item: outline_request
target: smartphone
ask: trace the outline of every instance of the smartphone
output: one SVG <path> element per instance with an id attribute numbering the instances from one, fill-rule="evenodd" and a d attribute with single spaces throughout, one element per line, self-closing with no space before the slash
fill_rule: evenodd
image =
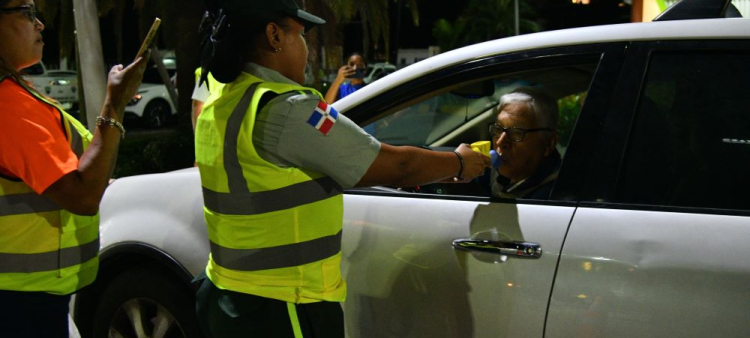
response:
<path id="1" fill-rule="evenodd" d="M 354 74 L 350 75 L 349 78 L 356 79 L 362 79 L 365 77 L 365 73 L 366 69 L 364 68 L 359 68 L 357 69 L 356 69 Z"/>
<path id="2" fill-rule="evenodd" d="M 148 48 L 152 42 L 160 25 L 161 21 L 160 18 L 156 17 L 154 21 L 140 48 L 135 58 L 136 59 L 142 56 Z"/>

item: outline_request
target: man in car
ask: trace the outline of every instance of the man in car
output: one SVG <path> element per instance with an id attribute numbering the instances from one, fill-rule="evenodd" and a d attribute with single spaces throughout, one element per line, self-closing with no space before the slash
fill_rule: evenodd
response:
<path id="1" fill-rule="evenodd" d="M 501 97 L 497 110 L 498 113 L 496 123 L 490 126 L 490 132 L 495 150 L 500 156 L 501 164 L 492 174 L 491 187 L 492 195 L 500 198 L 548 199 L 561 162 L 560 155 L 556 149 L 557 139 L 556 129 L 558 120 L 558 109 L 556 101 L 551 97 L 537 88 L 521 87 Z"/>

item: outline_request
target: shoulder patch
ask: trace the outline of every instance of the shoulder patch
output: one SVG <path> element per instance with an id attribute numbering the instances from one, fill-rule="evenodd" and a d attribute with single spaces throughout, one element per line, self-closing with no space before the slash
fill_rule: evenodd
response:
<path id="1" fill-rule="evenodd" d="M 327 135 L 336 122 L 337 121 L 338 113 L 335 109 L 324 102 L 324 101 L 320 100 L 312 113 L 307 122 L 310 125 L 325 135 Z"/>

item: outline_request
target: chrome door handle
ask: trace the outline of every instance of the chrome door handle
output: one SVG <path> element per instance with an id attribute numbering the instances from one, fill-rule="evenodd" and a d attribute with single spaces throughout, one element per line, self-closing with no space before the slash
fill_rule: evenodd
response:
<path id="1" fill-rule="evenodd" d="M 539 244 L 527 242 L 502 242 L 486 240 L 462 239 L 457 239 L 452 242 L 452 245 L 455 249 L 476 251 L 493 253 L 524 258 L 539 258 L 542 253 L 542 249 Z"/>

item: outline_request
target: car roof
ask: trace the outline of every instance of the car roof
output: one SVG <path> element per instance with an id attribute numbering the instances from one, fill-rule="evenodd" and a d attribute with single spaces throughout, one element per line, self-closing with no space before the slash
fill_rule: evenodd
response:
<path id="1" fill-rule="evenodd" d="M 336 109 L 344 111 L 366 98 L 377 95 L 391 88 L 423 75 L 431 73 L 458 63 L 490 56 L 534 49 L 613 42 L 701 39 L 750 39 L 750 19 L 734 18 L 722 18 L 638 23 L 630 23 L 557 30 L 509 37 L 476 44 L 439 54 L 401 69 L 377 81 L 334 103 Z"/>

